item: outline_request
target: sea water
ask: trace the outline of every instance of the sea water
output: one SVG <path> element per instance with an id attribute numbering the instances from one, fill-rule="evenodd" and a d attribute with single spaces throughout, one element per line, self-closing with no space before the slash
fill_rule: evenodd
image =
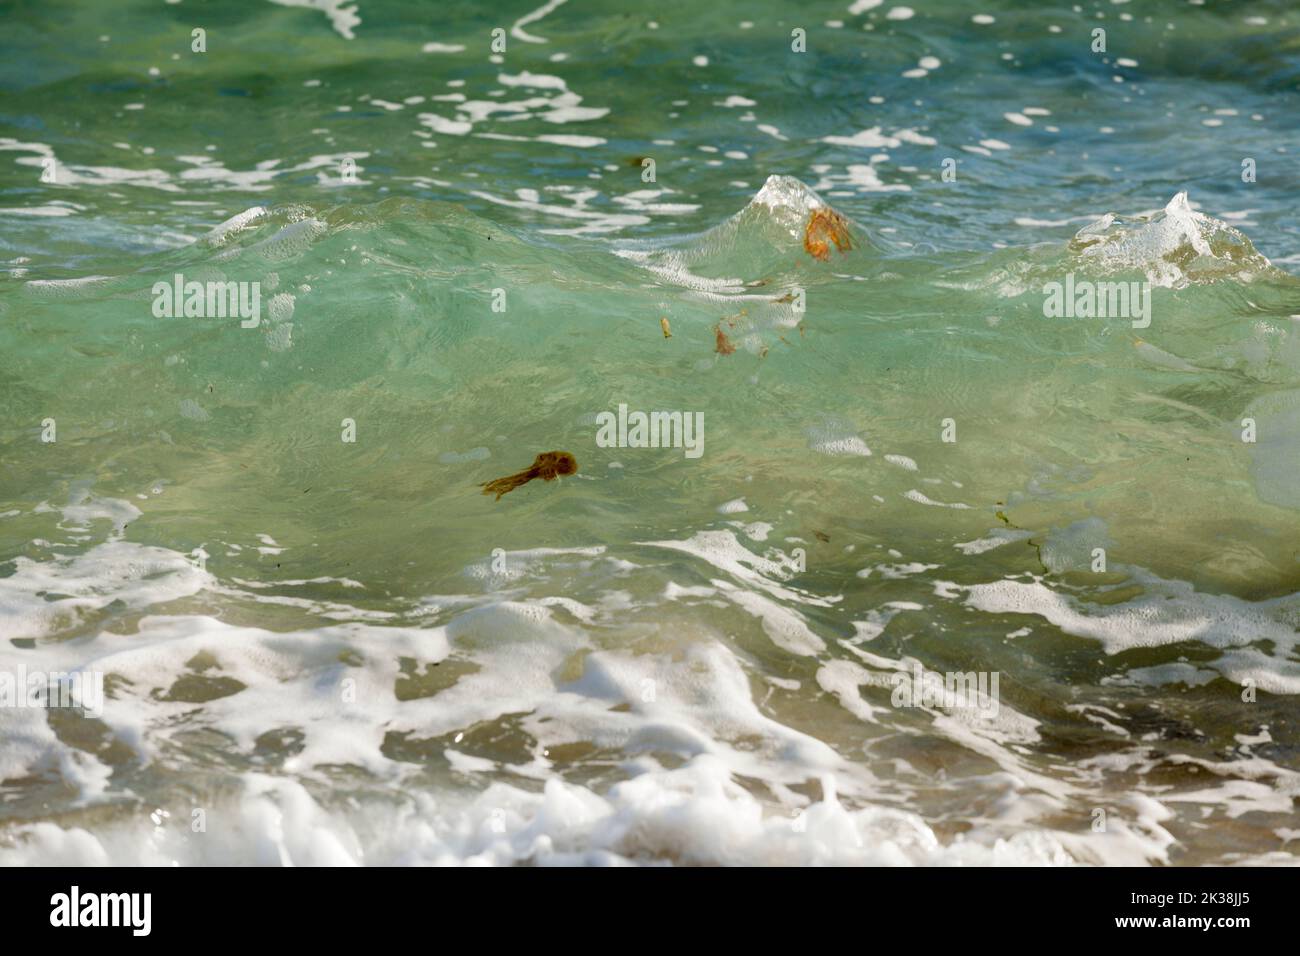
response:
<path id="1" fill-rule="evenodd" d="M 4 9 L 0 88 L 0 862 L 15 863 L 586 863 L 1185 864 L 1296 861 L 1300 671 L 1300 235 L 1295 224 L 1300 20 L 1292 4 L 923 2 L 429 4 L 425 2 L 79 3 Z M 497 500 L 479 487 L 559 449 L 576 457 L 578 473 L 523 483 Z"/>

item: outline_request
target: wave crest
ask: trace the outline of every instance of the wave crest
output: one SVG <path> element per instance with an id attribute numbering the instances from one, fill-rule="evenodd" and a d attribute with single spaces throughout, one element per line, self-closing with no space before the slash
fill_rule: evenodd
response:
<path id="1" fill-rule="evenodd" d="M 1176 194 L 1159 213 L 1126 220 L 1110 213 L 1079 230 L 1069 244 L 1069 250 L 1107 273 L 1141 269 L 1152 284 L 1169 288 L 1181 288 L 1190 284 L 1214 282 L 1224 279 L 1247 281 L 1273 267 L 1243 233 L 1224 222 L 1198 212 L 1191 208 L 1186 191 Z"/>

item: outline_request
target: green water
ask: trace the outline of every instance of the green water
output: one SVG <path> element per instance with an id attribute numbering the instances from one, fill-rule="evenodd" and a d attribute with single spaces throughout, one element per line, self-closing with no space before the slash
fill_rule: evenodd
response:
<path id="1" fill-rule="evenodd" d="M 603 841 L 581 825 L 557 840 L 574 852 L 702 862 L 807 861 L 808 845 L 929 860 L 941 850 L 902 839 L 872 813 L 903 811 L 943 847 L 1015 840 L 1016 859 L 1094 862 L 1291 861 L 1297 771 L 1300 385 L 1294 208 L 1300 32 L 1286 4 L 933 4 L 849 12 L 848 4 L 628 5 L 571 1 L 520 24 L 535 7 L 359 1 L 355 17 L 272 3 L 186 3 L 5 4 L 0 131 L 0 628 L 6 668 L 37 654 L 107 673 L 105 715 L 78 725 L 12 716 L 3 771 L 9 853 L 44 844 L 23 827 L 40 820 L 89 830 L 115 860 L 213 860 L 214 849 L 181 834 L 165 849 L 129 834 L 151 809 L 224 806 L 267 776 L 310 791 L 322 832 L 355 831 L 354 857 L 389 859 L 387 815 L 347 807 L 435 802 L 439 853 L 507 860 L 546 858 L 521 837 L 540 817 L 528 798 L 551 779 L 603 800 L 656 838 Z M 715 849 L 618 791 L 620 781 L 674 789 L 691 772 L 728 781 L 731 814 L 755 800 L 769 829 Z M 914 658 L 934 672 L 999 672 L 1002 721 L 890 704 L 889 676 Z M 618 409 L 703 413 L 704 450 L 598 446 L 597 415 Z M 156 317 L 154 284 L 183 280 L 259 284 L 258 327 L 234 317 Z M 1130 316 L 1048 317 L 1043 287 L 1065 279 L 1149 283 L 1150 326 Z M 825 800 L 832 774 L 859 849 L 821 832 L 788 848 L 782 819 Z M 479 487 L 555 449 L 575 455 L 579 474 L 486 497 Z M 853 248 L 818 262 L 802 244 L 807 218 L 825 203 L 849 218 Z M 349 673 L 371 693 L 358 713 L 336 704 Z M 686 803 L 713 813 L 697 780 Z M 1095 808 L 1112 813 L 1109 833 L 1093 830 Z"/>

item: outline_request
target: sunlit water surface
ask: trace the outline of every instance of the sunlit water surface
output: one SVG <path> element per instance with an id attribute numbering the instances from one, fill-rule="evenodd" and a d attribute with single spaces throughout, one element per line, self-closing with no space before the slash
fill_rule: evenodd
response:
<path id="1" fill-rule="evenodd" d="M 672 3 L 120 2 L 0 6 L 0 670 L 103 674 L 102 714 L 0 706 L 0 862 L 179 863 L 1226 863 L 1295 861 L 1300 677 L 1300 236 L 1296 224 L 1300 19 L 1291 3 Z M 598 444 L 600 415 L 622 406 L 703 416 L 703 452 Z M 155 284 L 184 280 L 259 283 L 260 319 L 155 316 Z M 1065 280 L 1149 283 L 1149 318 L 1047 316 L 1044 287 Z M 894 688 L 917 670 L 997 676 L 996 695 L 902 707 Z M 555 449 L 575 455 L 578 473 L 484 497 L 480 487 Z M 846 217 L 850 248 L 809 255 L 804 229 L 829 207 Z"/>

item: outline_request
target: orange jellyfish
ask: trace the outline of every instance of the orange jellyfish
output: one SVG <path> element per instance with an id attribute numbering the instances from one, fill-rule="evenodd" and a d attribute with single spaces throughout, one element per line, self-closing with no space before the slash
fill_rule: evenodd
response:
<path id="1" fill-rule="evenodd" d="M 813 210 L 805 227 L 804 248 L 810 255 L 821 261 L 827 261 L 829 257 L 830 244 L 834 243 L 836 249 L 842 253 L 853 248 L 846 219 L 829 207 L 820 207 Z"/>

